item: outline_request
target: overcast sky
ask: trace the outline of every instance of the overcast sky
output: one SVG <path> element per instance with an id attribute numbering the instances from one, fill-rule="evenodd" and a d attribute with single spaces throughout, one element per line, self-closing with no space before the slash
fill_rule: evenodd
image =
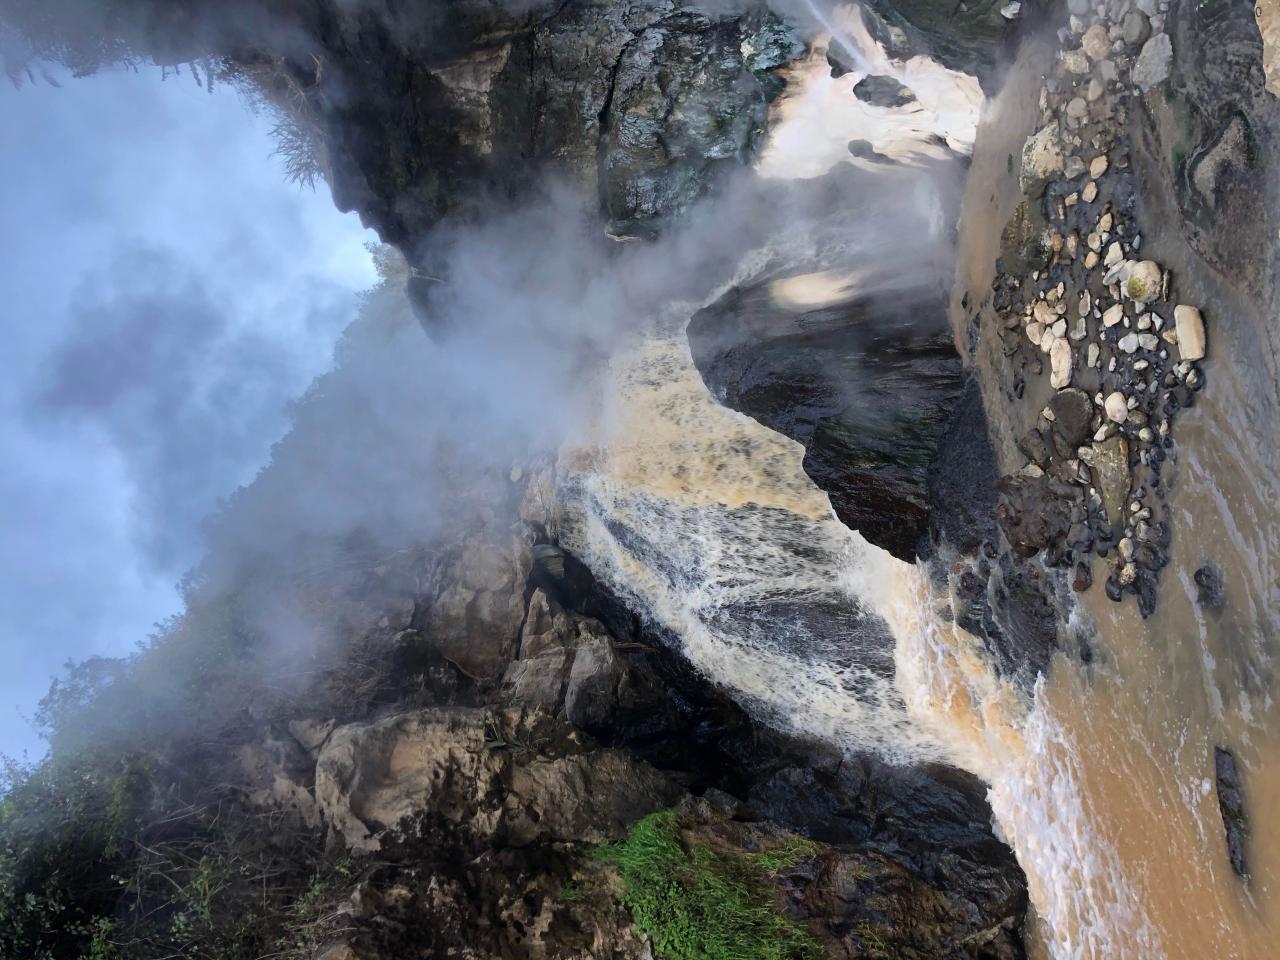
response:
<path id="1" fill-rule="evenodd" d="M 239 484 L 251 479 L 285 426 L 284 406 L 328 365 L 337 335 L 353 315 L 357 295 L 375 280 L 363 243 L 376 238 L 354 216 L 337 213 L 323 184 L 313 192 L 284 182 L 266 116 L 253 116 L 230 87 L 207 94 L 189 77 L 162 79 L 159 69 L 62 80 L 62 86 L 0 84 L 0 446 L 0 753 L 38 755 L 43 747 L 26 721 L 52 676 L 68 658 L 129 653 L 157 621 L 179 609 L 174 584 L 199 555 L 199 521 Z"/>

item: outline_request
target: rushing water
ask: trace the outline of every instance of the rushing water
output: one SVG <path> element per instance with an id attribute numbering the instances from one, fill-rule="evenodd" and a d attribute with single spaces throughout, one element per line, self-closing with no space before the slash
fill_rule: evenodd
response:
<path id="1" fill-rule="evenodd" d="M 837 521 L 827 497 L 804 475 L 802 446 L 715 402 L 696 370 L 682 331 L 692 308 L 674 309 L 654 335 L 611 363 L 593 445 L 563 451 L 560 464 L 560 498 L 568 505 L 561 540 L 644 613 L 679 636 L 690 661 L 770 721 L 786 729 L 903 759 L 940 756 L 938 744 L 910 719 L 894 683 L 893 640 L 867 597 L 850 588 L 850 575 L 867 578 L 889 556 Z"/>

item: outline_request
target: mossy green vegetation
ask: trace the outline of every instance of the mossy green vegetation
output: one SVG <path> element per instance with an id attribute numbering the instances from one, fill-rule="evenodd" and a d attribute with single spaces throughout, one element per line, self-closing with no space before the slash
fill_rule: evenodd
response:
<path id="1" fill-rule="evenodd" d="M 653 814 L 638 822 L 624 841 L 599 848 L 597 856 L 619 868 L 626 886 L 622 901 L 629 908 L 638 929 L 652 939 L 657 955 L 664 960 L 805 960 L 822 955 L 819 943 L 800 921 L 784 915 L 769 875 L 815 854 L 816 846 L 796 836 L 775 848 L 756 853 L 721 850 L 685 839 L 677 813 L 669 810 Z"/>

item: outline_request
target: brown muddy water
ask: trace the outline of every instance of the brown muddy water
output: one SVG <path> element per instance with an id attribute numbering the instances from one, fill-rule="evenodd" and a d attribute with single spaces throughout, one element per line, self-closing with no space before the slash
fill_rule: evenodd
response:
<path id="1" fill-rule="evenodd" d="M 1143 622 L 1132 599 L 1114 605 L 1097 585 L 1082 597 L 1071 621 L 1093 653 L 1086 665 L 1070 643 L 1026 705 L 992 681 L 969 640 L 930 623 L 916 623 L 917 639 L 898 658 L 918 684 L 908 698 L 915 712 L 968 755 L 968 765 L 989 780 L 995 816 L 1028 874 L 1037 916 L 1034 952 L 1052 958 L 1271 960 L 1280 956 L 1280 710 L 1275 701 L 1275 658 L 1280 629 L 1280 465 L 1277 454 L 1277 380 L 1270 356 L 1248 340 L 1248 322 L 1214 326 L 1212 310 L 1247 309 L 1233 293 L 1214 284 L 1177 232 L 1175 217 L 1152 198 L 1142 230 L 1155 257 L 1173 267 L 1186 296 L 1206 305 L 1211 342 L 1205 388 L 1196 407 L 1179 417 L 1169 484 L 1173 540 L 1170 566 L 1161 574 L 1159 609 Z M 966 289 L 978 302 L 990 288 L 1001 229 L 1021 197 L 1006 158 L 1017 157 L 1034 121 L 1038 55 L 1029 50 L 984 118 L 966 195 L 953 319 L 962 353 L 969 343 L 959 299 Z M 1010 406 L 999 383 L 999 338 L 988 328 L 974 357 L 1004 470 L 1020 467 L 1012 440 L 1030 425 L 1044 398 L 1028 383 L 1028 400 Z M 1233 750 L 1242 773 L 1249 824 L 1248 882 L 1240 881 L 1229 864 L 1214 775 L 1214 747 Z M 1210 561 L 1223 573 L 1226 605 L 1218 615 L 1198 604 L 1193 572 Z M 1106 573 L 1095 559 L 1094 580 L 1100 585 Z"/>

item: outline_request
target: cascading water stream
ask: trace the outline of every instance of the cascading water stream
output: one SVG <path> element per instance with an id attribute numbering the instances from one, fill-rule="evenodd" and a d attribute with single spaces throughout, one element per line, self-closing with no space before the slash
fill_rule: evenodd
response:
<path id="1" fill-rule="evenodd" d="M 849 57 L 853 68 L 858 73 L 864 75 L 872 73 L 872 65 L 863 45 L 856 42 L 850 33 L 836 25 L 832 16 L 823 10 L 818 4 L 817 0 L 805 0 L 806 7 L 818 22 Z"/>

